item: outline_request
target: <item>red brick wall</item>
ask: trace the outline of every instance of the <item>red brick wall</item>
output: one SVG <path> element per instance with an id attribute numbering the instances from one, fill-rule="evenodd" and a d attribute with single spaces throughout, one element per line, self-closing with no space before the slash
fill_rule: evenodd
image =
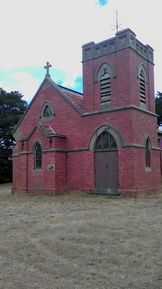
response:
<path id="1" fill-rule="evenodd" d="M 150 191 L 156 189 L 156 191 L 159 187 L 161 183 L 160 168 L 160 158 L 159 156 L 160 152 L 155 150 L 151 151 L 151 166 L 150 170 L 146 168 L 145 167 L 145 153 L 144 149 L 138 148 L 127 148 L 120 151 L 119 152 L 119 174 L 120 178 L 119 180 L 120 186 L 120 190 L 124 192 L 128 192 L 133 193 L 143 191 Z"/>
<path id="2" fill-rule="evenodd" d="M 90 191 L 95 188 L 94 159 L 94 155 L 93 148 L 89 149 L 92 137 L 97 129 L 103 125 L 108 125 L 115 133 L 119 132 L 123 141 L 123 146 L 118 149 L 119 171 L 119 189 L 123 192 L 136 192 L 142 190 L 150 190 L 161 186 L 160 164 L 160 157 L 157 145 L 156 119 L 155 115 L 132 108 L 84 115 L 80 116 L 51 83 L 47 81 L 37 94 L 23 120 L 20 124 L 17 130 L 17 147 L 15 151 L 18 155 L 14 157 L 13 164 L 13 191 L 24 191 L 28 190 L 29 193 L 45 193 L 52 194 L 67 190 L 80 191 Z M 153 65 L 147 62 L 130 48 L 126 48 L 115 53 L 107 56 L 100 57 L 83 63 L 84 89 L 84 98 L 85 108 L 87 112 L 94 112 L 100 109 L 99 83 L 97 81 L 97 73 L 102 63 L 108 62 L 115 68 L 116 74 L 112 81 L 112 107 L 117 108 L 131 104 L 140 108 L 139 95 L 139 79 L 137 78 L 139 65 L 143 64 L 149 77 L 146 89 L 147 100 L 146 103 L 146 108 L 154 113 L 154 94 Z M 41 170 L 35 170 L 34 165 L 33 144 L 38 140 L 42 145 L 43 154 Z M 41 132 L 40 128 L 36 127 L 37 123 L 44 125 L 49 125 L 54 129 L 57 134 L 65 135 L 66 138 L 53 137 L 52 141 Z M 55 115 L 53 119 L 47 120 L 40 118 L 42 108 L 47 100 L 54 107 Z M 145 169 L 145 140 L 148 135 L 150 138 L 152 147 L 151 156 L 151 168 L 149 171 Z M 22 137 L 27 139 L 22 148 L 22 142 L 18 142 Z M 53 169 L 49 170 L 49 165 L 54 165 Z"/>
<path id="3" fill-rule="evenodd" d="M 13 185 L 12 190 L 13 194 L 15 192 L 25 193 L 27 190 L 27 175 L 26 168 L 27 160 L 26 155 L 18 155 L 20 156 L 15 156 L 13 160 Z"/>
<path id="4" fill-rule="evenodd" d="M 132 105 L 140 106 L 140 94 L 138 74 L 138 70 L 140 65 L 144 65 L 146 72 L 147 76 L 146 91 L 146 108 L 153 112 L 155 111 L 154 96 L 154 76 L 153 65 L 146 60 L 140 56 L 133 50 L 129 48 L 126 48 L 115 53 L 111 54 L 95 59 L 89 60 L 83 63 L 83 70 L 84 80 L 83 84 L 84 94 L 84 102 L 86 111 L 92 111 L 100 109 L 100 102 L 99 83 L 97 80 L 97 74 L 100 68 L 103 63 L 109 63 L 114 69 L 116 73 L 115 78 L 112 78 L 111 85 L 111 92 L 112 102 L 111 106 L 116 107 L 133 104 Z"/>
<path id="5" fill-rule="evenodd" d="M 110 124 L 120 132 L 126 145 L 132 144 L 144 146 L 146 135 L 150 137 L 152 145 L 156 146 L 157 142 L 156 140 L 155 125 L 156 121 L 153 117 L 138 111 L 133 111 L 129 109 L 127 112 L 121 110 L 107 114 L 107 113 L 83 117 L 82 118 L 82 129 L 81 129 L 79 120 L 79 126 L 75 125 L 71 128 L 71 123 L 65 122 L 62 124 L 61 129 L 62 133 L 66 133 L 67 137 L 66 144 L 68 149 L 74 149 L 82 151 L 73 151 L 66 153 L 60 152 L 45 152 L 42 159 L 43 170 L 39 171 L 34 171 L 34 157 L 32 153 L 33 144 L 38 140 L 43 144 L 43 150 L 50 150 L 50 143 L 48 138 L 45 138 L 38 128 L 35 131 L 28 144 L 30 154 L 28 156 L 28 183 L 29 191 L 50 193 L 67 189 L 76 191 L 84 190 L 88 191 L 94 189 L 95 184 L 94 167 L 94 156 L 93 151 L 83 150 L 81 149 L 88 149 L 91 138 L 96 129 L 103 124 Z M 144 160 L 145 154 L 144 148 L 127 147 L 119 150 L 119 181 L 121 190 L 136 190 L 140 188 L 154 187 L 158 185 L 160 181 L 159 164 L 159 152 L 152 151 L 152 171 L 146 173 Z M 24 155 L 14 160 L 14 171 L 16 187 L 26 187 L 25 168 L 25 161 Z M 61 148 L 62 146 L 61 142 L 65 142 L 65 140 L 58 140 L 58 142 L 53 139 L 52 144 L 52 148 Z M 55 170 L 51 171 L 47 170 L 48 164 L 55 164 Z M 19 180 L 16 179 L 17 172 L 19 175 Z M 57 119 L 55 119 L 55 123 L 57 124 Z"/>
<path id="6" fill-rule="evenodd" d="M 69 190 L 80 191 L 90 191 L 94 189 L 94 157 L 93 152 L 87 151 L 84 151 L 80 152 L 74 152 L 68 153 L 67 158 L 67 185 Z"/>

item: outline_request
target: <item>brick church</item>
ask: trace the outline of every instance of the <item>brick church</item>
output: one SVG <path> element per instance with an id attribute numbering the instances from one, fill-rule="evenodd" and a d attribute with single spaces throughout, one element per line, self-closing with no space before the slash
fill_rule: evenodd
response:
<path id="1" fill-rule="evenodd" d="M 29 107 L 15 130 L 16 147 L 13 152 L 13 184 L 12 191 L 38 194 L 56 194 L 69 191 L 82 191 L 103 194 L 136 194 L 143 191 L 150 192 L 160 189 L 161 183 L 160 149 L 158 144 L 157 131 L 157 116 L 155 112 L 154 85 L 154 68 L 153 49 L 148 45 L 142 44 L 136 37 L 135 33 L 129 29 L 125 29 L 116 33 L 115 37 L 96 43 L 90 42 L 82 46 L 83 82 L 83 94 L 56 84 L 51 78 L 49 72 L 49 62 L 46 67 L 46 75 L 43 81 L 31 102 Z"/>

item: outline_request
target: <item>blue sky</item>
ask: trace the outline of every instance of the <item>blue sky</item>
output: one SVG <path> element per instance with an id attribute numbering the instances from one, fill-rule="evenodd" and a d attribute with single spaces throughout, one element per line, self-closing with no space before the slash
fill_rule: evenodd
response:
<path id="1" fill-rule="evenodd" d="M 17 90 L 24 95 L 24 99 L 28 101 L 33 97 L 44 78 L 45 74 L 44 66 L 48 60 L 52 65 L 50 72 L 52 79 L 57 83 L 75 90 L 82 91 L 82 52 L 81 48 L 83 44 L 91 41 L 98 42 L 109 38 L 115 36 L 115 14 L 118 9 L 120 29 L 130 28 L 136 33 L 137 37 L 142 43 L 151 45 L 154 49 L 155 57 L 155 91 L 162 91 L 162 82 L 161 78 L 162 72 L 162 52 L 161 29 L 161 0 L 150 1 L 146 0 L 99 0 L 64 0 L 60 1 L 56 0 L 0 0 L 1 14 L 0 20 L 1 34 L 0 63 L 0 87 L 8 91 Z"/>

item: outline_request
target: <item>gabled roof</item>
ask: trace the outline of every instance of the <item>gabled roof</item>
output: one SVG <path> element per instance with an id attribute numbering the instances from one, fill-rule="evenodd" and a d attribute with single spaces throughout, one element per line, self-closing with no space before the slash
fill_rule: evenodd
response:
<path id="1" fill-rule="evenodd" d="M 49 82 L 60 94 L 64 99 L 64 100 L 68 102 L 71 106 L 78 114 L 82 114 L 83 112 L 83 105 L 81 105 L 81 103 L 83 104 L 83 95 L 80 93 L 70 89 L 56 84 L 50 77 L 46 76 L 37 92 L 32 100 L 30 105 L 31 105 L 41 89 L 42 89 L 46 82 Z M 74 100 L 75 98 L 75 102 Z"/>
<path id="2" fill-rule="evenodd" d="M 67 101 L 72 108 L 79 114 L 82 115 L 83 111 L 83 105 L 81 105 L 81 103 L 83 104 L 83 95 L 80 93 L 70 89 L 56 84 L 50 77 L 46 77 L 49 81 L 52 86 L 58 91 L 59 91 L 61 96 L 63 97 L 65 101 Z"/>
<path id="3" fill-rule="evenodd" d="M 24 118 L 26 114 L 32 105 L 35 99 L 39 93 L 40 91 L 47 82 L 51 84 L 60 94 L 66 102 L 68 102 L 71 107 L 80 115 L 82 115 L 84 111 L 83 106 L 83 94 L 80 93 L 70 89 L 56 84 L 50 77 L 46 76 L 40 86 L 38 90 L 31 101 L 29 105 L 28 109 L 27 109 L 15 128 L 14 133 Z"/>
<path id="4" fill-rule="evenodd" d="M 20 139 L 20 141 L 24 141 L 30 139 L 31 137 L 34 133 L 37 128 L 39 128 L 42 133 L 43 133 L 45 137 L 49 138 L 54 137 L 66 138 L 66 136 L 61 134 L 56 133 L 54 129 L 50 126 L 45 126 L 40 123 L 37 123 L 37 124 L 33 129 L 28 136 L 28 137 Z"/>
<path id="5" fill-rule="evenodd" d="M 83 96 L 84 95 L 80 93 L 65 87 L 59 85 L 59 86 L 63 92 L 67 94 L 69 96 L 69 100 L 77 107 L 78 107 L 81 112 L 83 113 L 84 111 Z"/>
<path id="6" fill-rule="evenodd" d="M 66 138 L 66 136 L 61 134 L 56 133 L 54 129 L 50 126 L 45 125 L 47 126 L 45 126 L 39 123 L 38 122 L 37 126 L 41 131 L 47 138 L 56 137 Z"/>
<path id="7" fill-rule="evenodd" d="M 52 127 L 50 126 L 43 126 L 43 125 L 38 123 L 37 126 L 38 127 L 39 127 L 43 134 L 47 137 L 51 137 L 56 135 L 56 133 Z"/>

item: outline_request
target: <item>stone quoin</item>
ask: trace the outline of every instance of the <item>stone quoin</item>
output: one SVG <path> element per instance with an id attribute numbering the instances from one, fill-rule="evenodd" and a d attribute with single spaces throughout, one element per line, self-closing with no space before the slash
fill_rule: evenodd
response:
<path id="1" fill-rule="evenodd" d="M 28 109 L 20 121 L 15 130 L 14 136 L 16 140 L 16 146 L 13 152 L 13 184 L 12 191 L 19 193 L 44 194 L 56 194 L 69 191 L 82 191 L 103 194 L 136 194 L 142 192 L 152 192 L 161 188 L 161 174 L 160 151 L 157 132 L 157 116 L 155 112 L 154 83 L 154 68 L 153 49 L 148 45 L 143 45 L 136 37 L 135 33 L 129 29 L 125 29 L 116 33 L 114 37 L 98 43 L 90 42 L 82 46 L 83 82 L 83 94 L 56 84 L 49 75 L 50 63 L 45 66 L 46 74 L 43 81 L 31 102 Z"/>

